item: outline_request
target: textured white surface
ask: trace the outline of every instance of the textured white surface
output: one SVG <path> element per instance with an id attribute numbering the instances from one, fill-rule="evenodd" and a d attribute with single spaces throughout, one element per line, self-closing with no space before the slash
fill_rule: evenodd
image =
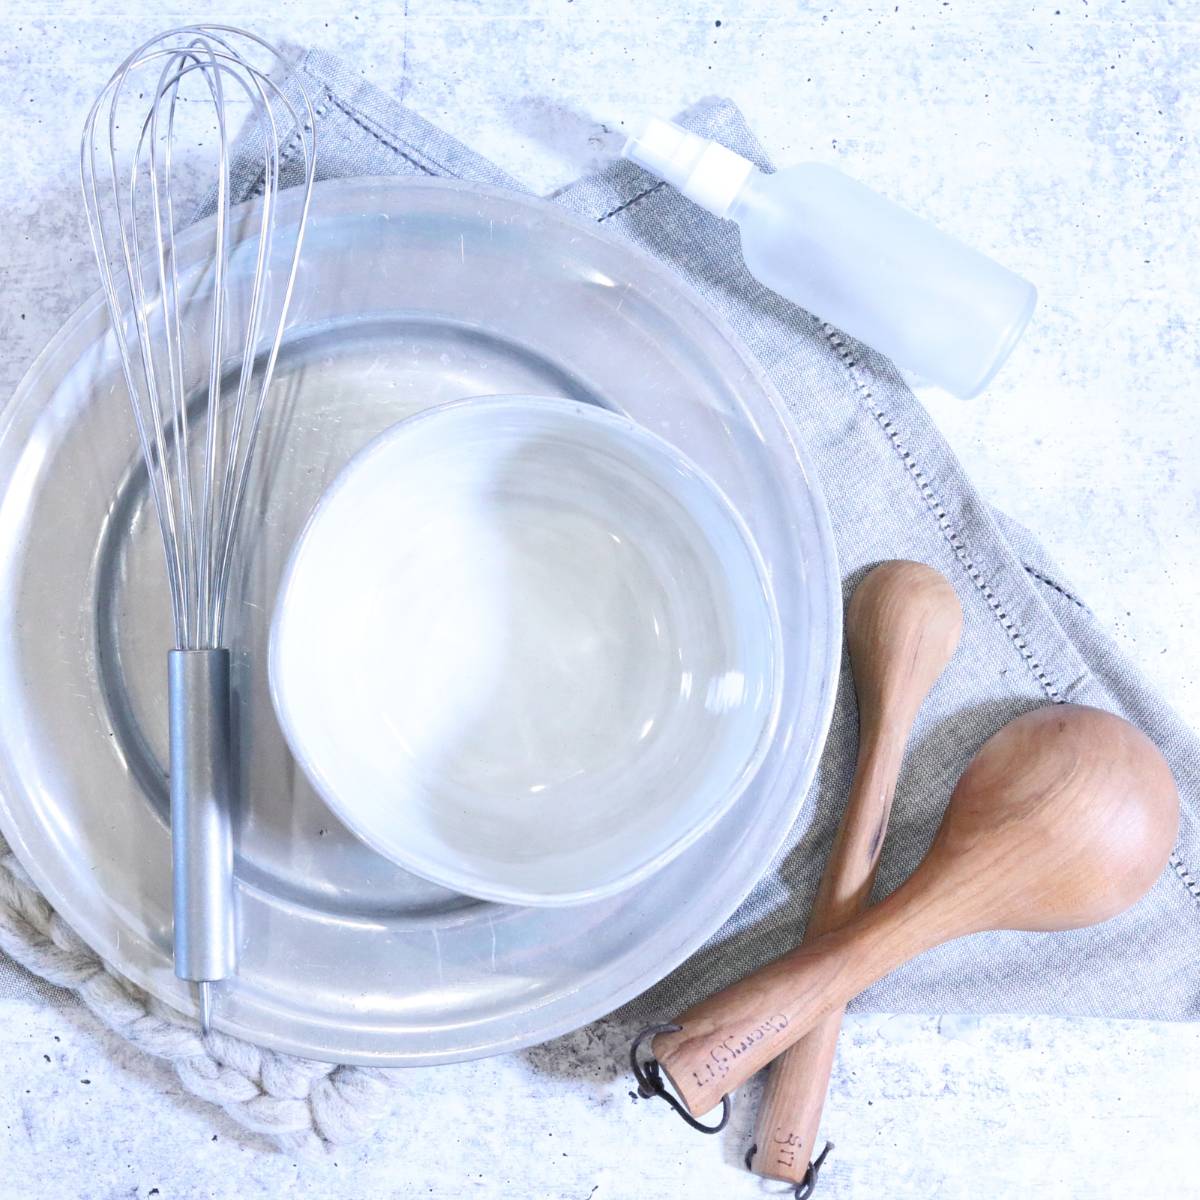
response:
<path id="1" fill-rule="evenodd" d="M 625 0 L 366 3 L 350 8 L 277 0 L 268 19 L 235 2 L 219 15 L 293 46 L 320 45 L 359 63 L 366 74 L 539 189 L 558 187 L 609 150 L 632 112 L 670 113 L 709 91 L 734 97 L 776 161 L 816 157 L 840 166 L 1027 274 L 1041 288 L 1041 308 L 1012 362 L 980 401 L 923 396 L 983 492 L 1044 539 L 1087 601 L 1192 725 L 1200 724 L 1200 661 L 1190 629 L 1200 556 L 1200 440 L 1192 414 L 1197 370 L 1200 12 L 1166 0 L 950 0 L 836 6 L 765 1 L 648 6 Z M 219 1114 L 184 1097 L 168 1072 L 97 1028 L 88 1015 L 19 996 L 0 1001 L 0 1197 L 494 1197 L 643 1198 L 780 1195 L 739 1170 L 754 1103 L 747 1093 L 729 1135 L 701 1140 L 663 1109 L 633 1103 L 621 1064 L 628 1030 L 603 1023 L 529 1053 L 414 1073 L 389 1132 L 364 1147 L 297 1164 L 241 1137 Z M 1194 1079 L 1200 1028 L 1016 1018 L 853 1018 L 846 1029 L 825 1124 L 839 1147 L 820 1186 L 825 1197 L 923 1196 L 1162 1197 L 1194 1186 L 1200 1112 Z M 168 24 L 215 15 L 201 5 L 10 3 L 0 17 L 0 120 L 9 154 L 0 181 L 0 394 L 7 395 L 42 344 L 94 283 L 75 176 L 76 135 L 87 105 L 117 60 L 138 41 Z"/>

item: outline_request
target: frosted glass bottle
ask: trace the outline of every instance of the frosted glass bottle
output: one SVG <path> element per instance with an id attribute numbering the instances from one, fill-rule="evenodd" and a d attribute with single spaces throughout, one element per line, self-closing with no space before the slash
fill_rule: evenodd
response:
<path id="1" fill-rule="evenodd" d="M 666 121 L 652 119 L 626 143 L 624 154 L 720 217 L 734 220 L 740 228 L 743 257 L 749 270 L 769 288 L 892 358 L 897 364 L 959 396 L 973 397 L 986 387 L 1021 335 L 1036 303 L 1036 290 L 1029 282 L 830 166 L 808 162 L 767 174 L 727 148 Z"/>

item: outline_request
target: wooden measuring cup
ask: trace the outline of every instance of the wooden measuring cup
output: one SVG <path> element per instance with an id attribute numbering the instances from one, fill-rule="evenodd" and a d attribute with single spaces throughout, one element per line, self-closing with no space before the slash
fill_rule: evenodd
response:
<path id="1" fill-rule="evenodd" d="M 804 939 L 806 943 L 844 924 L 861 911 L 869 900 L 906 743 L 921 705 L 955 651 L 962 627 L 962 610 L 952 585 L 935 569 L 915 562 L 891 561 L 874 568 L 857 587 L 847 608 L 846 635 L 859 709 L 859 754 L 847 804 L 813 905 Z M 748 1162 L 753 1172 L 799 1184 L 808 1173 L 844 1013 L 839 1006 L 772 1064 Z"/>
<path id="2" fill-rule="evenodd" d="M 889 897 L 842 927 L 794 950 L 688 1010 L 672 1030 L 653 1037 L 653 1053 L 691 1115 L 701 1115 L 856 994 L 917 954 L 960 936 L 993 929 L 1056 931 L 1092 925 L 1122 912 L 1149 891 L 1166 864 L 1178 830 L 1178 794 L 1167 763 L 1148 738 L 1123 719 L 1097 709 L 1061 704 L 1037 709 L 1009 723 L 985 743 L 958 782 L 928 855 L 908 880 Z"/>

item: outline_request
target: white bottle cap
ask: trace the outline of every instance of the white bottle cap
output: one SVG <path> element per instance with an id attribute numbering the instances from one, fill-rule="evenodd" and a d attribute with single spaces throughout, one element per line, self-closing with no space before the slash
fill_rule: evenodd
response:
<path id="1" fill-rule="evenodd" d="M 684 195 L 720 217 L 726 217 L 747 179 L 755 169 L 753 163 L 718 143 L 695 134 L 674 123 L 651 117 L 630 136 L 623 149 L 623 155 L 678 189 Z"/>

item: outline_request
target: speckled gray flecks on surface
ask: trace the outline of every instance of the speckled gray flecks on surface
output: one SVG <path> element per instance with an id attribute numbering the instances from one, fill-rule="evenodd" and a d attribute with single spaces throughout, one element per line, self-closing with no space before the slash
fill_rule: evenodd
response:
<path id="1" fill-rule="evenodd" d="M 1200 558 L 1200 435 L 1197 430 L 1200 198 L 1200 8 L 1164 0 L 957 0 L 848 5 L 754 2 L 646 5 L 625 0 L 366 3 L 350 7 L 277 0 L 267 17 L 238 2 L 218 14 L 290 46 L 325 46 L 532 185 L 550 192 L 597 161 L 635 112 L 671 113 L 707 92 L 732 96 L 778 163 L 813 157 L 835 163 L 1035 279 L 1042 294 L 1035 322 L 1007 368 L 983 398 L 966 404 L 932 392 L 922 396 L 984 492 L 1046 541 L 1083 596 L 1186 719 L 1200 725 L 1200 653 L 1192 632 Z M 663 1109 L 633 1101 L 621 1063 L 629 1030 L 603 1022 L 542 1048 L 485 1062 L 415 1072 L 387 1131 L 369 1144 L 298 1164 L 245 1136 L 216 1111 L 184 1096 L 169 1072 L 103 1031 L 80 1008 L 49 1009 L 30 993 L 0 999 L 0 1200 L 34 1197 L 541 1197 L 603 1200 L 781 1195 L 739 1169 L 755 1106 L 748 1090 L 726 1135 L 700 1139 Z M 1194 1190 L 1200 1131 L 1200 1027 L 1027 1018 L 965 1018 L 851 1017 L 826 1110 L 825 1132 L 839 1144 L 820 1186 L 829 1199 L 880 1196 L 1167 1197 Z M 8 151 L 0 180 L 0 395 L 6 395 L 59 323 L 94 286 L 75 174 L 76 136 L 86 108 L 116 62 L 136 43 L 166 25 L 218 16 L 209 8 L 134 0 L 118 5 L 9 1 L 0 15 L 0 131 Z"/>

